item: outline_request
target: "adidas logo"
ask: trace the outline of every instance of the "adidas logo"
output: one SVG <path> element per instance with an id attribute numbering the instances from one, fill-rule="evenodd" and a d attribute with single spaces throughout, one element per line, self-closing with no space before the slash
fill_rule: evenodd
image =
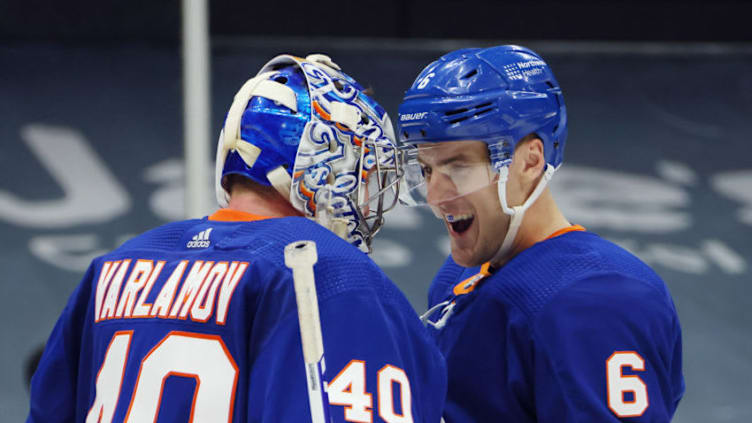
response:
<path id="1" fill-rule="evenodd" d="M 192 240 L 187 243 L 186 248 L 205 248 L 209 247 L 210 243 L 209 237 L 211 232 L 214 228 L 209 228 L 204 230 L 193 236 Z"/>

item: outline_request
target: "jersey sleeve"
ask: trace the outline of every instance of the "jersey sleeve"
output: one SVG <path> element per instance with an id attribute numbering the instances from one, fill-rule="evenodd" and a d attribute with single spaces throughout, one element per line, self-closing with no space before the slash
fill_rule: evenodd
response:
<path id="1" fill-rule="evenodd" d="M 618 276 L 610 276 L 608 280 L 593 278 L 573 285 L 561 292 L 537 317 L 534 324 L 534 381 L 536 413 L 540 422 L 621 421 L 625 419 L 635 422 L 670 421 L 684 390 L 684 383 L 681 371 L 681 337 L 678 319 L 673 304 L 665 291 L 641 281 Z"/>
<path id="2" fill-rule="evenodd" d="M 439 421 L 446 390 L 445 369 L 438 350 L 431 346 L 415 313 L 393 309 L 378 298 L 372 290 L 350 290 L 318 300 L 324 344 L 325 367 L 324 378 L 327 382 L 330 405 L 329 411 L 332 422 L 363 421 Z M 279 314 L 279 321 L 269 333 L 253 365 L 249 395 L 249 421 L 278 422 L 298 422 L 310 420 L 308 401 L 298 320 L 292 289 L 284 294 L 289 300 L 284 313 Z M 254 404 L 263 404 L 254 411 Z M 292 287 L 292 279 L 285 281 Z"/>
<path id="3" fill-rule="evenodd" d="M 80 343 L 87 307 L 94 265 L 92 263 L 82 282 L 73 293 L 57 322 L 46 344 L 45 349 L 31 382 L 30 407 L 27 423 L 58 422 L 72 422 L 81 417 L 76 415 L 77 399 L 77 383 L 80 354 Z"/>

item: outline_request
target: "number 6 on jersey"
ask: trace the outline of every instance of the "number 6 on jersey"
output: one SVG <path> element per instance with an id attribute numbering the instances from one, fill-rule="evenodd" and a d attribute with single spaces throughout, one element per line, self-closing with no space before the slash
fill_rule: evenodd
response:
<path id="1" fill-rule="evenodd" d="M 645 371 L 645 360 L 637 353 L 633 351 L 615 351 L 606 361 L 607 372 L 608 400 L 609 408 L 619 417 L 637 417 L 642 415 L 649 405 L 648 393 L 646 384 L 641 380 L 639 376 L 629 375 L 625 376 L 622 371 L 623 367 L 629 367 L 635 371 Z M 629 400 L 625 400 L 625 393 L 632 393 L 633 399 Z"/>

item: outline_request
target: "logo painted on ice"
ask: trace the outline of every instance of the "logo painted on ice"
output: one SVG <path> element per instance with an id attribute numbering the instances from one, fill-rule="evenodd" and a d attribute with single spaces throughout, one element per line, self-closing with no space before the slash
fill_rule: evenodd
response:
<path id="1" fill-rule="evenodd" d="M 209 247 L 210 243 L 209 237 L 211 232 L 214 228 L 209 228 L 193 236 L 192 240 L 187 243 L 186 246 L 188 248 L 205 248 Z"/>

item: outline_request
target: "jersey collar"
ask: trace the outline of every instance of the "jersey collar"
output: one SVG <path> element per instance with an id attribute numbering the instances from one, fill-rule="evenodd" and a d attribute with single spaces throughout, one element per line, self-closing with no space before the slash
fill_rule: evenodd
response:
<path id="1" fill-rule="evenodd" d="M 453 289 L 453 294 L 457 296 L 470 293 L 478 286 L 479 282 L 493 273 L 495 269 L 490 267 L 490 262 L 485 262 L 480 268 L 479 272 L 456 284 Z M 573 231 L 585 231 L 586 229 L 580 225 L 576 224 L 564 228 L 557 231 L 548 236 L 546 240 L 554 238 Z"/>
<path id="2" fill-rule="evenodd" d="M 244 212 L 242 211 L 227 208 L 223 208 L 218 210 L 213 214 L 208 217 L 208 220 L 213 221 L 233 222 L 236 221 L 256 221 L 268 219 L 272 217 L 266 216 L 262 216 Z"/>
<path id="3" fill-rule="evenodd" d="M 433 306 L 419 318 L 422 322 L 431 326 L 438 330 L 442 329 L 446 324 L 448 320 L 454 313 L 458 298 L 471 292 L 480 285 L 480 282 L 493 274 L 496 269 L 490 268 L 490 262 L 487 262 L 480 266 L 479 272 L 465 279 L 454 286 L 452 292 L 453 295 L 448 299 Z M 573 231 L 585 231 L 586 229 L 580 225 L 572 225 L 555 232 L 548 236 L 546 240 L 554 238 Z M 441 308 L 441 314 L 439 318 L 436 322 L 430 320 L 430 317 Z"/>
<path id="4" fill-rule="evenodd" d="M 553 233 L 546 238 L 546 240 L 554 238 L 569 232 L 578 231 L 585 231 L 586 229 L 582 226 L 578 224 L 576 224 L 564 228 L 557 231 Z"/>

